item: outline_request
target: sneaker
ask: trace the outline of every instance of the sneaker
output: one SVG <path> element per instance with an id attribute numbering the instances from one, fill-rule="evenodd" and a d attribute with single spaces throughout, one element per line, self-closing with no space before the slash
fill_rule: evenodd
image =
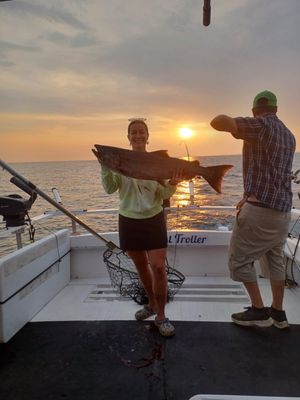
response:
<path id="1" fill-rule="evenodd" d="M 245 326 L 249 326 L 270 327 L 273 323 L 273 321 L 265 307 L 261 309 L 256 308 L 253 306 L 249 307 L 245 307 L 246 311 L 238 313 L 232 314 L 231 318 L 233 322 L 239 325 Z"/>
<path id="2" fill-rule="evenodd" d="M 175 333 L 175 328 L 170 322 L 168 318 L 164 318 L 166 319 L 160 320 L 155 319 L 155 322 L 154 322 L 159 331 L 159 333 L 163 336 L 169 337 L 174 335 Z"/>
<path id="3" fill-rule="evenodd" d="M 142 321 L 149 318 L 150 317 L 156 314 L 156 312 L 151 308 L 147 305 L 145 305 L 142 309 L 138 310 L 135 314 L 135 319 L 139 321 Z"/>
<path id="4" fill-rule="evenodd" d="M 280 310 L 274 309 L 272 306 L 268 308 L 268 310 L 269 316 L 272 318 L 274 326 L 280 329 L 282 329 L 289 328 L 289 324 L 287 319 L 286 314 L 284 310 Z"/>

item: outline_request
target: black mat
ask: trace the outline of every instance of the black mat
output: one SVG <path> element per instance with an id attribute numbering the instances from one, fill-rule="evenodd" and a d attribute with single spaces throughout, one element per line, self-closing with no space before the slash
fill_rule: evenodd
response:
<path id="1" fill-rule="evenodd" d="M 281 331 L 273 327 L 264 329 L 252 328 L 241 328 L 230 323 L 186 322 L 176 322 L 176 337 L 164 340 L 150 323 L 140 323 L 133 321 L 106 321 L 104 322 L 56 322 L 27 324 L 9 343 L 0 345 L 0 400 L 58 400 L 63 399 L 80 400 L 187 400 L 195 394 L 211 394 L 271 396 L 300 396 L 300 325 L 294 326 L 288 331 Z"/>

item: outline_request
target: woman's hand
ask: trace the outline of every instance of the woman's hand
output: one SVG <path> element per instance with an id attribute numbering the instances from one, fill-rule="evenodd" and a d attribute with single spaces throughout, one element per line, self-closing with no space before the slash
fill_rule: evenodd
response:
<path id="1" fill-rule="evenodd" d="M 169 181 L 169 184 L 173 186 L 175 186 L 182 181 L 186 179 L 186 176 L 183 169 L 176 169 L 172 177 Z"/>

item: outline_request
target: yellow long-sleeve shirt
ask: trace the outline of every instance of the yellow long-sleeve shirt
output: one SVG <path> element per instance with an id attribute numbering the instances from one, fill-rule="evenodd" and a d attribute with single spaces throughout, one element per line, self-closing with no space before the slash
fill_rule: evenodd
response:
<path id="1" fill-rule="evenodd" d="M 162 211 L 162 201 L 172 196 L 176 190 L 176 186 L 171 185 L 167 182 L 165 183 L 165 187 L 156 181 L 135 179 L 127 177 L 112 171 L 102 165 L 101 172 L 102 185 L 105 191 L 109 194 L 119 191 L 119 214 L 129 218 L 141 219 L 153 217 Z"/>

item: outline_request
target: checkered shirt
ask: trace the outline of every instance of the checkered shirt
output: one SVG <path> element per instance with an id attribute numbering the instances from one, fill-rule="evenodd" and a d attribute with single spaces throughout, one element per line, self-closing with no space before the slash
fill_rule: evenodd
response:
<path id="1" fill-rule="evenodd" d="M 235 138 L 244 140 L 243 149 L 243 169 L 244 189 L 245 195 L 254 194 L 259 201 L 274 209 L 285 212 L 290 211 L 292 206 L 292 192 L 291 188 L 292 172 L 292 166 L 296 143 L 294 135 L 289 130 L 278 118 L 275 114 L 271 113 L 260 117 L 239 117 L 235 119 L 238 129 L 238 133 L 232 134 Z"/>

